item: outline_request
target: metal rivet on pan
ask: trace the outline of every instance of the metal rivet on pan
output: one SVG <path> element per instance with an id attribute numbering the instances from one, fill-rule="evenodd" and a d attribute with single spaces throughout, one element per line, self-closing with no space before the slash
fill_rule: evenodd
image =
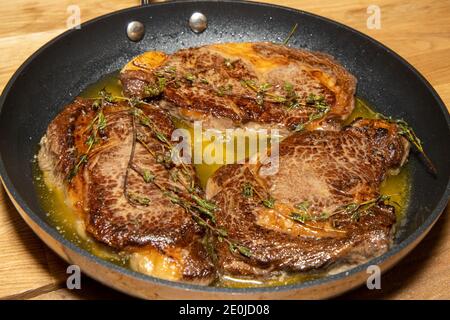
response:
<path id="1" fill-rule="evenodd" d="M 131 21 L 127 26 L 127 35 L 129 39 L 136 42 L 141 40 L 143 37 L 145 33 L 145 27 L 141 22 L 137 21 Z"/>
<path id="2" fill-rule="evenodd" d="M 205 15 L 199 12 L 196 12 L 192 14 L 189 20 L 189 25 L 193 32 L 198 33 L 200 33 L 204 31 L 207 27 L 207 19 Z"/>

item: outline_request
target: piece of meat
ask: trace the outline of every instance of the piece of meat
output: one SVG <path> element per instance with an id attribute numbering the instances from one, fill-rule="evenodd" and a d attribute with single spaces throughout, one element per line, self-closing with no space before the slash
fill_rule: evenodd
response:
<path id="1" fill-rule="evenodd" d="M 241 126 L 250 123 L 256 123 L 262 126 L 277 126 L 291 130 L 305 123 L 310 130 L 319 127 L 329 130 L 339 130 L 342 121 L 348 117 L 354 108 L 355 78 L 331 57 L 321 53 L 291 48 L 270 43 L 225 43 L 181 50 L 163 59 L 155 59 L 154 56 L 161 57 L 161 52 L 149 52 L 135 58 L 136 63 L 130 62 L 122 71 L 120 76 L 125 95 L 142 98 L 161 98 L 161 105 L 176 116 L 181 117 L 189 121 L 205 120 L 204 126 L 219 127 L 223 119 L 223 126 Z M 322 116 L 311 120 L 318 112 L 314 97 L 330 108 Z"/>
<path id="2" fill-rule="evenodd" d="M 389 173 L 394 173 L 405 163 L 409 150 L 409 143 L 400 134 L 396 125 L 382 120 L 358 120 L 340 132 L 326 131 L 315 131 L 293 134 L 279 144 L 279 171 L 272 175 L 261 175 L 262 165 L 228 165 L 219 169 L 207 183 L 207 197 L 215 201 L 221 209 L 217 216 L 217 225 L 227 230 L 229 238 L 248 249 L 252 254 L 248 257 L 230 252 L 224 242 L 217 242 L 218 267 L 226 274 L 245 276 L 267 276 L 279 272 L 327 271 L 364 262 L 387 251 L 391 243 L 396 219 L 394 207 L 385 204 L 379 193 L 380 184 Z M 363 211 L 354 211 L 354 204 L 369 203 Z M 266 205 L 261 201 L 270 199 L 273 205 Z"/>
<path id="3" fill-rule="evenodd" d="M 97 240 L 118 250 L 134 252 L 132 264 L 145 271 L 142 261 L 136 261 L 136 257 L 147 259 L 147 264 L 160 266 L 159 270 L 152 268 L 158 276 L 169 279 L 207 284 L 215 277 L 213 267 L 201 242 L 204 232 L 193 220 L 191 214 L 167 197 L 165 190 L 176 190 L 183 197 L 182 192 L 186 185 L 192 186 L 199 192 L 193 169 L 190 165 L 174 165 L 163 137 L 170 139 L 174 127 L 170 118 L 165 112 L 153 105 L 147 104 L 134 109 L 124 102 L 103 102 L 103 108 L 96 105 L 93 99 L 77 99 L 65 108 L 51 123 L 42 141 L 38 158 L 41 169 L 50 173 L 57 186 L 64 186 L 74 206 L 83 218 L 88 234 Z M 146 120 L 151 121 L 152 128 L 144 124 Z M 84 155 L 88 155 L 86 161 L 81 161 Z M 90 141 L 96 140 L 89 149 Z"/>

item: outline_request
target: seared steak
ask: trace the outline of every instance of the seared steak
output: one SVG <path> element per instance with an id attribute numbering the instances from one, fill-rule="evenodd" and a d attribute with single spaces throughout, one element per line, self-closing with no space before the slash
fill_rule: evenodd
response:
<path id="1" fill-rule="evenodd" d="M 217 224 L 228 231 L 229 238 L 246 247 L 252 253 L 247 257 L 231 253 L 224 242 L 216 242 L 218 265 L 225 274 L 240 275 L 268 275 L 278 271 L 292 272 L 330 269 L 360 263 L 386 252 L 391 243 L 395 220 L 394 208 L 385 204 L 379 193 L 380 184 L 389 173 L 393 173 L 402 166 L 409 152 L 409 143 L 400 134 L 396 125 L 380 120 L 359 120 L 339 132 L 317 131 L 293 134 L 280 143 L 280 164 L 278 173 L 271 176 L 261 176 L 261 165 L 227 165 L 218 170 L 209 181 L 207 187 L 207 197 L 215 201 L 222 210 L 217 215 Z"/>
<path id="2" fill-rule="evenodd" d="M 354 106 L 355 78 L 331 57 L 321 53 L 291 48 L 270 43 L 226 43 L 181 50 L 165 57 L 161 52 L 148 52 L 130 62 L 120 73 L 125 96 L 147 98 L 162 97 L 161 105 L 175 115 L 190 120 L 206 120 L 205 127 L 208 123 L 214 127 L 234 126 L 255 123 L 261 125 L 279 126 L 289 129 L 294 129 L 304 125 L 311 129 L 319 127 L 329 130 L 339 129 L 341 121 L 349 116 Z M 322 109 L 317 109 L 317 99 L 320 99 Z M 314 117 L 322 111 L 325 117 Z"/>
<path id="3" fill-rule="evenodd" d="M 358 119 L 344 129 L 341 124 L 353 111 L 356 79 L 332 58 L 324 54 L 267 43 L 228 43 L 181 50 L 170 55 L 155 51 L 146 53 L 130 61 L 121 72 L 120 77 L 125 97 L 114 98 L 103 89 L 95 100 L 78 98 L 52 121 L 42 139 L 38 159 L 40 167 L 53 185 L 64 190 L 90 237 L 129 256 L 132 269 L 162 278 L 208 284 L 219 274 L 264 277 L 293 272 L 331 272 L 364 262 L 387 251 L 392 242 L 396 216 L 387 196 L 380 194 L 380 185 L 388 175 L 397 173 L 409 154 L 409 144 L 395 121 Z M 259 164 L 224 165 L 209 179 L 205 193 L 199 186 L 193 165 L 175 163 L 170 138 L 175 128 L 173 116 L 187 121 L 204 120 L 204 127 L 224 128 L 250 126 L 287 129 L 288 136 L 279 146 L 279 169 L 272 175 L 263 174 L 274 163 L 263 158 Z"/>
<path id="4" fill-rule="evenodd" d="M 185 184 L 201 193 L 196 186 L 193 169 L 191 165 L 177 166 L 170 160 L 171 155 L 164 138 L 169 137 L 174 128 L 171 119 L 161 110 L 152 105 L 143 104 L 135 108 L 125 103 L 102 102 L 77 98 L 75 102 L 68 106 L 52 121 L 42 141 L 38 159 L 41 168 L 52 176 L 54 182 L 61 186 L 66 186 L 67 193 L 83 219 L 89 234 L 97 240 L 116 249 L 134 252 L 132 263 L 139 269 L 164 278 L 203 283 L 208 283 L 213 278 L 213 268 L 201 243 L 203 231 L 193 220 L 191 214 L 171 200 L 167 195 L 172 190 L 182 197 Z M 160 269 L 145 270 L 145 261 L 136 261 L 136 257 L 150 259 L 149 264 Z"/>

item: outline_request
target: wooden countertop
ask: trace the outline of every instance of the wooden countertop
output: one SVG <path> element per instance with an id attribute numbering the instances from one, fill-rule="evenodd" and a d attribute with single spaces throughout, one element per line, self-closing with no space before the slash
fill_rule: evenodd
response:
<path id="1" fill-rule="evenodd" d="M 368 16 L 367 9 L 374 1 L 370 0 L 349 1 L 345 0 L 301 1 L 295 0 L 264 1 L 292 7 L 315 13 L 346 24 L 382 42 L 412 63 L 432 84 L 446 104 L 450 107 L 450 15 L 450 1 L 398 0 L 375 0 L 381 11 L 381 29 L 368 29 L 366 23 Z M 49 299 L 76 299 L 127 298 L 121 294 L 84 277 L 82 281 L 82 289 L 71 291 L 65 288 L 66 264 L 43 244 L 24 223 L 0 186 L 0 298 Z M 119 9 L 139 5 L 138 0 L 117 0 L 113 1 L 93 0 L 18 0 L 11 2 L 1 1 L 2 18 L 0 22 L 0 89 L 2 90 L 13 73 L 26 58 L 45 43 L 65 30 L 68 16 L 67 7 L 72 4 L 80 6 L 82 22 Z M 371 291 L 363 287 L 346 294 L 341 298 L 424 299 L 450 299 L 450 220 L 448 207 L 430 233 L 419 246 L 400 263 L 382 277 L 382 289 Z"/>

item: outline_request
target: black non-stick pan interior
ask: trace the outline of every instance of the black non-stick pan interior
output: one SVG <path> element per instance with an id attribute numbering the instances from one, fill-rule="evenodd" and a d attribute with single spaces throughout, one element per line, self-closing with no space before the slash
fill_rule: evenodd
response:
<path id="1" fill-rule="evenodd" d="M 105 16 L 82 25 L 81 29 L 67 32 L 47 45 L 29 59 L 18 71 L 5 89 L 1 98 L 0 137 L 0 170 L 5 183 L 17 201 L 40 225 L 47 219 L 40 205 L 33 184 L 31 163 L 40 139 L 52 118 L 68 103 L 89 84 L 95 82 L 104 75 L 122 67 L 127 60 L 147 50 L 159 50 L 169 52 L 182 48 L 217 42 L 270 41 L 281 42 L 297 22 L 299 27 L 290 41 L 290 46 L 325 52 L 333 56 L 358 78 L 357 95 L 370 103 L 380 112 L 407 120 L 422 139 L 429 157 L 433 160 L 439 174 L 434 178 L 416 156 L 410 156 L 412 170 L 412 194 L 406 221 L 398 235 L 397 244 L 415 233 L 420 233 L 419 229 L 426 220 L 430 223 L 446 204 L 448 197 L 449 162 L 450 156 L 449 116 L 442 102 L 426 81 L 411 67 L 393 52 L 371 39 L 347 27 L 310 14 L 268 5 L 239 2 L 184 1 L 129 9 Z M 188 19 L 195 10 L 207 15 L 209 25 L 206 31 L 197 35 L 188 28 Z M 146 34 L 142 41 L 136 43 L 129 40 L 126 34 L 127 23 L 137 19 L 145 24 Z"/>

